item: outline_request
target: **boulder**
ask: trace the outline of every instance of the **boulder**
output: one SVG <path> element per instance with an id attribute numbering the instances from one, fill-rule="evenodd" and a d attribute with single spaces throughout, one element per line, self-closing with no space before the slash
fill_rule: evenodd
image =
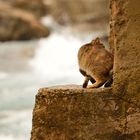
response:
<path id="1" fill-rule="evenodd" d="M 12 5 L 15 7 L 25 10 L 32 13 L 33 14 L 38 17 L 40 17 L 46 15 L 47 11 L 46 5 L 44 4 L 42 0 L 29 0 L 31 1 L 27 0 L 14 0 Z"/>
<path id="2" fill-rule="evenodd" d="M 13 7 L 28 11 L 29 12 L 33 14 L 37 17 L 40 17 L 46 15 L 47 11 L 46 5 L 44 4 L 43 0 L 29 0 L 31 1 L 27 0 L 0 0 L 3 1 L 5 3 L 9 4 Z"/>
<path id="3" fill-rule="evenodd" d="M 28 12 L 24 11 L 20 9 L 15 8 L 9 5 L 3 4 L 5 3 L 0 3 L 0 37 L 0 41 L 15 40 L 26 40 L 36 38 L 45 37 L 49 35 L 49 31 L 47 27 L 43 26 L 37 19 L 34 15 Z"/>

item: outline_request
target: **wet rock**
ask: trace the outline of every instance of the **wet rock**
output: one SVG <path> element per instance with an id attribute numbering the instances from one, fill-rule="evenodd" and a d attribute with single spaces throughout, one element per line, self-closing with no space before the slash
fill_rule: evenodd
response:
<path id="1" fill-rule="evenodd" d="M 47 27 L 43 26 L 35 17 L 34 15 L 28 12 L 26 12 L 22 10 L 14 8 L 12 6 L 4 4 L 5 3 L 0 3 L 0 37 L 0 41 L 15 40 L 26 40 L 36 38 L 45 37 L 49 35 L 49 31 Z"/>

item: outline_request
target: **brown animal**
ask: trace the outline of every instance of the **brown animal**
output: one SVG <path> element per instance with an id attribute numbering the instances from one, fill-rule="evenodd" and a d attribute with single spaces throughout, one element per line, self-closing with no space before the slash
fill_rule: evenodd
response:
<path id="1" fill-rule="evenodd" d="M 112 71 L 113 65 L 113 56 L 110 52 L 106 50 L 104 46 L 101 42 L 99 38 L 95 38 L 97 39 L 93 40 L 89 43 L 84 45 L 79 49 L 78 56 L 79 69 L 81 73 L 81 74 L 85 76 L 85 79 L 83 85 L 84 88 L 96 88 L 102 86 L 104 83 L 106 87 L 111 85 L 113 81 L 112 74 L 110 71 Z M 92 81 L 92 85 L 87 86 L 90 79 L 91 83 Z"/>

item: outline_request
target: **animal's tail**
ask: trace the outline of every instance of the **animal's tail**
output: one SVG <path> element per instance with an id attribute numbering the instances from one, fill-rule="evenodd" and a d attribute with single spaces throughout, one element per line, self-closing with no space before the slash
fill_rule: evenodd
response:
<path id="1" fill-rule="evenodd" d="M 111 69 L 109 73 L 109 78 L 110 76 L 109 80 L 106 81 L 104 85 L 104 87 L 110 87 L 112 85 L 113 81 L 113 69 Z"/>

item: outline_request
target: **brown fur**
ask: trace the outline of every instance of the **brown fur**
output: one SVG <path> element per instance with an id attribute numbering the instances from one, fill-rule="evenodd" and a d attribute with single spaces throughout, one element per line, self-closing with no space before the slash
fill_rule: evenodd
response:
<path id="1" fill-rule="evenodd" d="M 101 43 L 99 38 L 95 38 L 97 39 L 93 40 L 89 43 L 84 45 L 79 49 L 78 56 L 79 69 L 83 76 L 84 74 L 85 78 L 83 85 L 84 88 L 96 88 L 101 86 L 105 83 L 106 86 L 110 86 L 110 85 L 112 82 L 112 75 L 110 75 L 110 71 L 112 70 L 113 66 L 113 57 L 111 53 L 105 49 L 104 45 Z M 92 85 L 87 86 L 90 79 L 91 83 L 92 81 Z"/>

